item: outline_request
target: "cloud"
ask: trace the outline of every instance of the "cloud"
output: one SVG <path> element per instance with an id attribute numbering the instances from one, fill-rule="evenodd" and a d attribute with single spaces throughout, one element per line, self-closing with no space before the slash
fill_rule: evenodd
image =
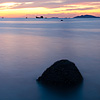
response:
<path id="1" fill-rule="evenodd" d="M 87 12 L 88 14 L 88 12 L 93 13 L 91 12 L 96 12 L 96 15 L 99 11 L 100 12 L 100 0 L 83 0 L 85 1 L 81 0 L 47 0 L 49 1 L 45 0 L 32 0 L 34 1 L 30 0 L 0 0 L 0 12 L 5 13 L 5 14 L 3 15 L 7 15 L 6 14 L 8 10 L 11 15 L 11 13 L 16 14 L 15 12 L 19 13 L 16 15 L 21 14 L 27 14 L 31 16 L 33 15 L 31 14 L 40 14 L 55 15 L 59 15 L 60 17 L 60 14 L 65 16 L 66 15 L 72 15 L 72 12 L 74 16 L 75 15 L 78 13 L 81 13 L 79 14 Z M 98 14 L 100 15 L 100 13 Z M 4 11 L 5 9 L 5 12 Z"/>
<path id="2" fill-rule="evenodd" d="M 93 7 L 88 7 L 90 8 L 83 8 L 71 9 L 66 9 L 66 11 L 71 11 L 74 10 L 72 11 L 77 10 L 88 10 L 97 9 Z"/>
<path id="3" fill-rule="evenodd" d="M 32 0 L 34 1 L 30 0 L 2 0 L 0 1 L 1 5 L 3 3 L 8 3 L 12 2 L 16 3 L 15 6 L 11 7 L 11 9 L 24 8 L 30 8 L 39 7 L 52 8 L 50 9 L 54 8 L 65 7 L 66 6 L 73 5 L 82 4 L 80 3 L 85 4 L 88 5 L 86 4 L 94 5 L 98 5 L 98 2 L 100 5 L 100 0 L 94 0 L 96 1 L 92 0 L 83 0 L 85 1 L 81 0 L 80 1 L 78 0 L 47 0 L 49 1 L 45 0 Z"/>
<path id="4" fill-rule="evenodd" d="M 30 0 L 21 0 L 21 2 L 18 0 L 13 0 L 13 2 L 10 2 L 10 0 L 4 0 L 4 1 L 8 1 L 4 3 L 1 3 L 0 4 L 0 9 L 14 9 L 29 8 L 33 8 L 42 7 L 50 9 L 59 8 L 66 8 L 68 10 L 72 10 L 70 11 L 75 10 L 89 10 L 97 8 L 100 8 L 100 2 L 97 1 L 99 0 L 97 0 L 94 2 L 89 2 L 90 0 L 79 1 L 80 0 L 66 0 L 68 1 L 64 0 L 47 0 L 49 1 L 45 0 L 41 0 L 43 1 L 37 0 L 36 1 L 34 0 L 33 2 Z M 3 2 L 3 0 L 2 0 L 0 1 Z M 95 1 L 93 0 L 91 0 L 91 1 Z M 88 2 L 84 2 L 87 1 L 88 1 Z"/>
<path id="5" fill-rule="evenodd" d="M 21 5 L 21 3 L 10 2 L 8 3 L 1 3 L 0 5 L 0 9 L 11 9 L 17 6 Z"/>

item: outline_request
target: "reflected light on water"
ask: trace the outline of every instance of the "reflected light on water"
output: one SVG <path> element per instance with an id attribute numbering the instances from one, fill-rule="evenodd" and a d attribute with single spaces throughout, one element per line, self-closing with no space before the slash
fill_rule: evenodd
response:
<path id="1" fill-rule="evenodd" d="M 57 99 L 63 100 L 67 100 L 65 99 L 72 100 L 98 100 L 100 99 L 99 90 L 100 92 L 99 86 L 100 88 L 100 80 L 98 80 L 100 75 L 99 70 L 100 72 L 100 66 L 99 68 L 100 62 L 100 28 L 99 30 L 100 23 L 99 19 L 96 19 L 92 21 L 91 19 L 85 19 L 86 21 L 82 19 L 64 19 L 64 23 L 58 20 L 52 21 L 45 21 L 40 20 L 36 22 L 32 23 L 31 21 L 26 22 L 26 18 L 24 22 L 20 22 L 21 18 L 18 23 L 16 20 L 14 23 L 12 22 L 7 23 L 2 21 L 2 24 L 0 21 L 0 76 L 0 100 L 9 100 L 7 99 L 14 100 L 59 100 Z M 59 97 L 55 92 L 49 92 L 48 90 L 41 86 L 37 84 L 36 79 L 42 74 L 44 70 L 56 61 L 61 59 L 69 59 L 69 60 L 74 62 L 82 74 L 84 78 L 84 83 L 80 89 L 75 92 L 71 93 L 70 96 L 66 95 L 62 97 L 59 93 Z"/>

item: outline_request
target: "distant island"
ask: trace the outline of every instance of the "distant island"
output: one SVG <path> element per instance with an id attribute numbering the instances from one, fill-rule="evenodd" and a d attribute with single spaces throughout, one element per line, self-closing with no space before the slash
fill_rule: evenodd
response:
<path id="1" fill-rule="evenodd" d="M 52 17 L 50 18 L 55 18 L 55 19 L 60 17 Z"/>
<path id="2" fill-rule="evenodd" d="M 100 17 L 98 17 L 91 15 L 83 15 L 74 17 L 75 18 L 100 18 Z"/>
<path id="3" fill-rule="evenodd" d="M 42 16 L 38 17 L 37 15 L 36 18 L 45 18 Z"/>

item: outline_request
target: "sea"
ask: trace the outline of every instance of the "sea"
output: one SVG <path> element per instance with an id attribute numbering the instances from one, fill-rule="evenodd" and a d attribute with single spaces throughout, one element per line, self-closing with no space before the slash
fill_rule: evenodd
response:
<path id="1" fill-rule="evenodd" d="M 56 18 L 39 19 L 31 18 L 1 18 L 0 21 L 0 100 L 100 100 L 100 18 L 69 18 L 71 19 L 63 18 L 64 19 Z M 71 61 L 74 62 L 77 67 L 82 75 L 84 79 L 82 85 L 77 88 L 71 91 L 59 91 L 53 90 L 43 86 L 43 85 L 38 83 L 36 80 L 43 72 L 55 62 L 62 59 L 66 59 Z"/>

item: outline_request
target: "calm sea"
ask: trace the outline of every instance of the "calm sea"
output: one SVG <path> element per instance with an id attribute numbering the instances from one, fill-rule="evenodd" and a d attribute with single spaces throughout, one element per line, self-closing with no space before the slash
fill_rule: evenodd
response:
<path id="1" fill-rule="evenodd" d="M 18 19 L 8 19 L 4 18 L 6 19 L 0 19 L 0 100 L 100 100 L 100 20 L 99 18 L 83 19 L 62 19 L 65 21 L 60 21 L 60 19 L 22 19 L 24 18 Z M 82 74 L 84 78 L 84 81 L 81 87 L 69 93 L 65 92 L 66 93 L 62 93 L 50 90 L 37 83 L 36 80 L 42 73 L 42 72 L 56 61 L 63 59 L 67 59 L 74 62 Z"/>

